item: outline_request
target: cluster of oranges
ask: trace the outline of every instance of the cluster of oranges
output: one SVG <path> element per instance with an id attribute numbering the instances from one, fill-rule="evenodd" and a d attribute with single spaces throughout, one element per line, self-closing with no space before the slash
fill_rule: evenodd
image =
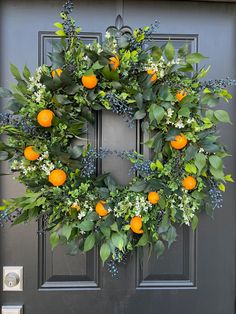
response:
<path id="1" fill-rule="evenodd" d="M 82 76 L 82 83 L 85 88 L 89 89 L 93 89 L 97 86 L 98 82 L 97 76 L 93 74 L 91 75 L 86 75 Z M 111 66 L 111 70 L 114 71 L 119 67 L 120 63 L 119 57 L 118 56 L 114 56 L 109 58 L 109 65 Z"/>
<path id="2" fill-rule="evenodd" d="M 63 185 L 67 179 L 67 175 L 64 170 L 60 169 L 55 169 L 50 173 L 48 177 L 48 181 L 54 186 L 58 187 Z M 37 117 L 37 121 L 40 126 L 47 128 L 51 127 L 53 123 L 54 112 L 49 109 L 44 109 L 38 113 Z M 187 145 L 188 141 L 184 134 L 182 133 L 176 136 L 175 139 L 170 142 L 171 147 L 177 150 L 181 150 Z M 84 75 L 81 80 L 84 87 L 88 89 L 93 89 L 97 86 L 98 82 L 97 76 L 93 74 L 91 75 Z M 144 232 L 142 228 L 143 223 L 142 221 L 142 217 L 138 216 L 134 216 L 131 220 L 130 225 L 131 230 L 135 233 L 140 234 Z M 36 161 L 40 156 L 40 154 L 33 146 L 29 146 L 24 149 L 24 156 L 27 160 L 32 161 Z M 101 217 L 105 217 L 110 213 L 106 207 L 106 201 L 101 200 L 96 204 L 95 211 Z M 183 179 L 182 184 L 186 190 L 192 190 L 196 187 L 197 183 L 196 179 L 192 176 L 188 176 Z M 115 71 L 120 65 L 120 61 L 118 56 L 114 56 L 109 58 L 109 64 L 111 68 L 111 71 Z M 150 191 L 148 195 L 148 201 L 153 205 L 157 204 L 160 198 L 158 193 L 154 191 Z M 153 84 L 158 80 L 157 74 L 154 70 L 150 69 L 146 71 L 149 76 L 150 74 L 150 80 Z M 63 72 L 61 68 L 56 68 L 58 69 L 53 70 L 51 74 L 53 78 L 60 77 Z M 184 91 L 178 91 L 176 94 L 177 101 L 181 102 L 184 97 L 188 94 Z M 79 205 L 73 206 L 70 207 L 75 208 L 79 211 L 80 207 Z"/>

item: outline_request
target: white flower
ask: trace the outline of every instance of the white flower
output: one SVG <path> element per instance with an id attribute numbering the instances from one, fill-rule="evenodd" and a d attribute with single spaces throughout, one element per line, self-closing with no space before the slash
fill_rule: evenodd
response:
<path id="1" fill-rule="evenodd" d="M 171 120 L 170 122 L 170 118 L 167 118 L 166 120 L 166 124 L 169 125 L 169 124 L 173 124 Z"/>
<path id="2" fill-rule="evenodd" d="M 184 125 L 182 120 L 180 119 L 175 123 L 175 127 L 180 128 L 178 129 L 184 128 Z"/>
<path id="3" fill-rule="evenodd" d="M 168 108 L 167 111 L 167 115 L 170 119 L 173 115 L 174 111 L 172 108 Z"/>
<path id="4" fill-rule="evenodd" d="M 81 211 L 77 214 L 79 215 L 77 216 L 80 221 L 84 216 L 85 218 L 86 212 L 85 211 Z"/>
<path id="5" fill-rule="evenodd" d="M 107 39 L 111 38 L 111 36 L 110 32 L 107 31 L 105 34 L 105 38 Z"/>
<path id="6" fill-rule="evenodd" d="M 202 153 L 206 151 L 202 148 L 202 147 L 199 149 L 199 153 Z"/>
<path id="7" fill-rule="evenodd" d="M 192 124 L 190 123 L 195 122 L 195 119 L 193 118 L 188 118 L 187 123 L 188 124 Z"/>
<path id="8" fill-rule="evenodd" d="M 159 77 L 162 78 L 164 77 L 165 73 L 163 69 L 162 68 L 159 72 Z"/>

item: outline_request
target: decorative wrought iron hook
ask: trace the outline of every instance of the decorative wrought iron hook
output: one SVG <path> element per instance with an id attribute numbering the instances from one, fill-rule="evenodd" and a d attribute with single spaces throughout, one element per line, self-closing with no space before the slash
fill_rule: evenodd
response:
<path id="1" fill-rule="evenodd" d="M 120 14 L 116 17 L 116 18 L 114 26 L 110 26 L 105 30 L 108 32 L 116 32 L 119 37 L 125 34 L 130 35 L 132 34 L 132 28 L 128 26 L 124 26 L 123 18 L 122 18 Z"/>

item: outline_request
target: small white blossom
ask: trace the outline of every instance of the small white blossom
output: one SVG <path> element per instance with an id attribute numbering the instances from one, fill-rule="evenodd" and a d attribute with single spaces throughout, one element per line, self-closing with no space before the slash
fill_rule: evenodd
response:
<path id="1" fill-rule="evenodd" d="M 110 32 L 107 31 L 105 34 L 105 38 L 107 39 L 111 38 L 111 36 Z"/>
<path id="2" fill-rule="evenodd" d="M 170 119 L 173 115 L 174 111 L 172 108 L 168 108 L 167 111 L 167 115 Z"/>
<path id="3" fill-rule="evenodd" d="M 195 119 L 193 118 L 188 118 L 187 123 L 188 124 L 192 124 L 190 123 L 195 122 Z"/>
<path id="4" fill-rule="evenodd" d="M 175 127 L 180 128 L 178 129 L 184 128 L 185 125 L 184 124 L 182 120 L 180 119 L 175 123 Z"/>

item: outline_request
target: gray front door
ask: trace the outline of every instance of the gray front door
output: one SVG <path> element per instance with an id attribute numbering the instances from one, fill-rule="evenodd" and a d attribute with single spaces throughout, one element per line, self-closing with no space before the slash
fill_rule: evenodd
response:
<path id="1" fill-rule="evenodd" d="M 179 229 L 177 242 L 158 260 L 153 255 L 149 260 L 146 252 L 133 256 L 120 269 L 118 279 L 113 279 L 110 274 L 99 262 L 96 250 L 86 255 L 67 256 L 64 248 L 59 248 L 52 253 L 46 236 L 37 234 L 38 227 L 36 223 L 12 228 L 6 227 L 0 230 L 0 272 L 3 266 L 24 266 L 24 292 L 0 292 L 0 304 L 5 305 L 24 304 L 24 314 L 100 314 L 104 313 L 117 314 L 234 314 L 235 289 L 234 285 L 235 253 L 235 213 L 236 196 L 234 192 L 235 186 L 231 185 L 225 195 L 223 208 L 215 213 L 214 221 L 202 213 L 199 227 L 195 235 L 185 228 Z M 236 14 L 236 3 L 164 1 L 160 2 L 152 0 L 143 1 L 125 0 L 123 10 L 119 10 L 119 1 L 80 0 L 77 4 L 75 15 L 84 31 L 83 37 L 84 41 L 101 40 L 107 27 L 114 24 L 116 15 L 122 11 L 125 23 L 132 27 L 148 25 L 158 18 L 160 22 L 159 34 L 154 35 L 156 41 L 163 42 L 171 38 L 177 48 L 187 41 L 193 52 L 199 49 L 203 54 L 212 57 L 208 60 L 212 67 L 209 78 L 224 78 L 228 76 L 236 78 L 236 60 L 235 56 L 236 44 L 235 28 Z M 46 55 L 51 48 L 52 26 L 57 19 L 57 14 L 63 1 L 43 0 L 1 0 L 0 31 L 0 65 L 1 85 L 8 86 L 11 81 L 8 66 L 10 61 L 20 67 L 25 63 L 33 70 L 40 62 L 48 62 Z M 135 128 L 130 130 L 121 119 L 108 113 L 102 115 L 102 127 L 95 129 L 95 136 L 100 139 L 99 145 L 120 150 L 135 148 L 139 139 Z M 127 170 L 128 165 L 119 160 L 109 159 L 104 161 L 102 167 L 104 171 L 110 170 L 120 182 L 128 181 Z M 1 179 L 1 197 L 7 198 L 17 196 L 23 191 L 23 187 L 16 184 L 11 177 Z M 224 141 L 234 156 L 236 152 L 234 137 L 236 126 L 223 128 Z M 236 178 L 235 157 L 228 159 L 227 168 Z M 232 104 L 229 108 L 232 120 L 235 121 L 236 109 Z M 236 100 L 236 88 L 231 89 Z M 7 171 L 6 164 L 3 171 Z"/>

